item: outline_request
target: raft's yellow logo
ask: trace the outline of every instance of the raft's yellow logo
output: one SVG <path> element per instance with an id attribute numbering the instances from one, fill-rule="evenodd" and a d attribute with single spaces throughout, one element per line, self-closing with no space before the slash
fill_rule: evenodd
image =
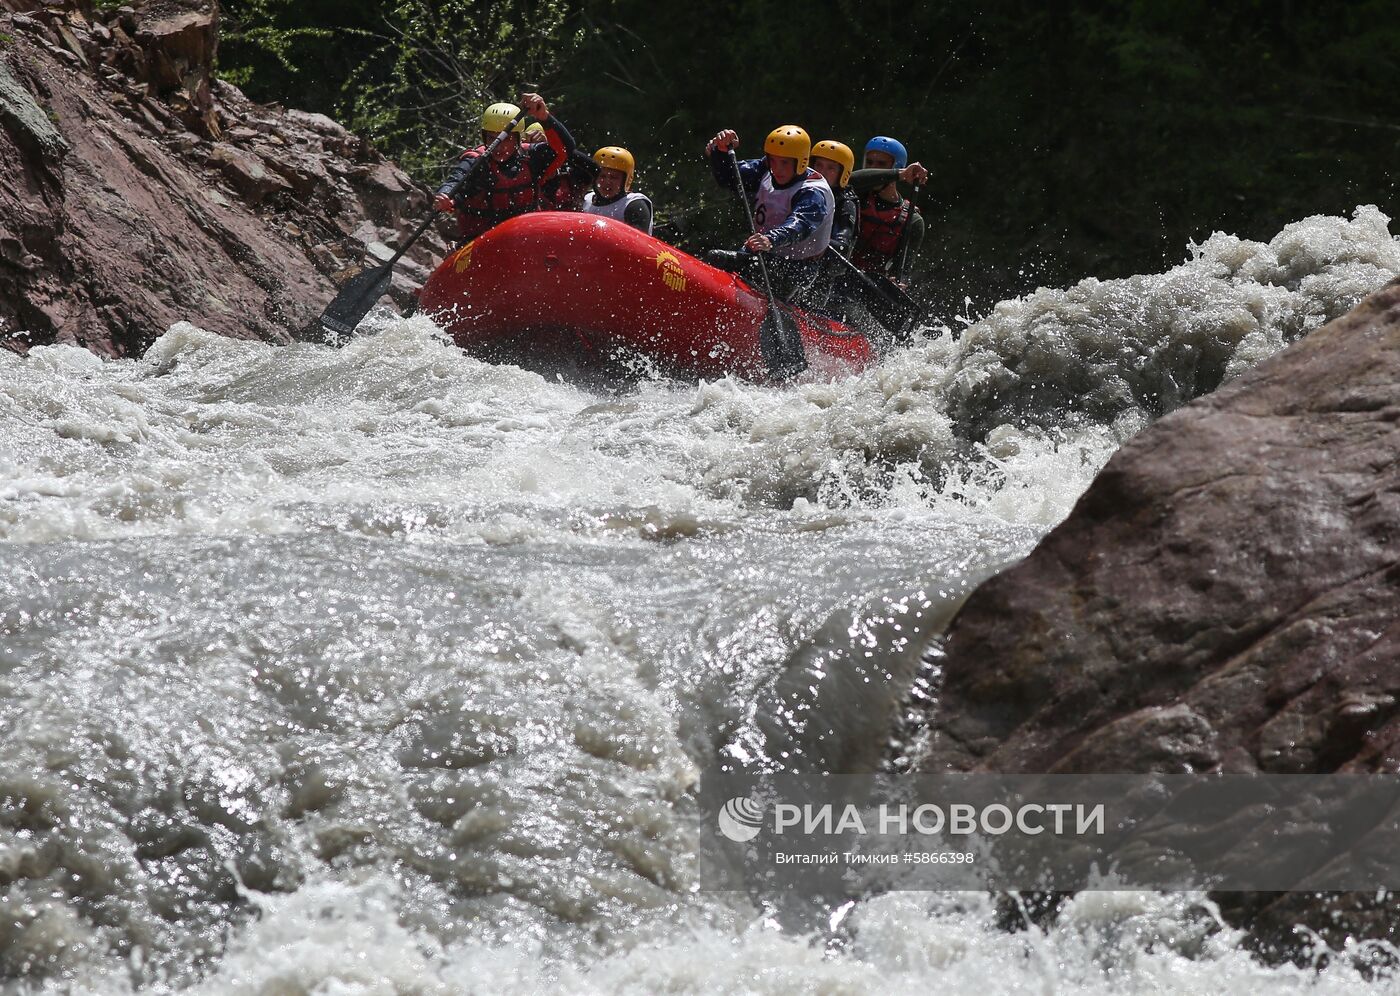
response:
<path id="1" fill-rule="evenodd" d="M 453 259 L 454 268 L 455 272 L 460 273 L 464 271 L 471 263 L 471 255 L 474 242 L 470 242 L 461 248 L 456 254 Z"/>
<path id="2" fill-rule="evenodd" d="M 685 291 L 687 280 L 682 266 L 678 257 L 669 252 L 660 252 L 656 258 L 657 267 L 661 270 L 663 281 L 667 287 L 675 291 Z"/>

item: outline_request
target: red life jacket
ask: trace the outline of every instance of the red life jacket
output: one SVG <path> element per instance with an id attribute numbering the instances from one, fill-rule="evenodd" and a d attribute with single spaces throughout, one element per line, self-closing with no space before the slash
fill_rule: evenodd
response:
<path id="1" fill-rule="evenodd" d="M 885 273 L 892 268 L 903 236 L 913 212 L 917 210 L 908 199 L 903 199 L 896 205 L 884 207 L 875 193 L 870 193 L 862 202 L 855 250 L 851 261 L 862 270 Z"/>
<path id="2" fill-rule="evenodd" d="M 485 167 L 489 174 L 489 180 L 475 192 L 460 200 L 458 208 L 458 225 L 464 239 L 472 239 L 508 219 L 535 209 L 539 198 L 538 185 L 529 156 L 530 145 L 522 145 L 514 160 L 518 168 L 514 174 L 506 174 L 502 164 L 493 159 L 488 161 Z M 463 154 L 462 159 L 477 158 L 485 154 L 485 146 L 479 146 Z"/>

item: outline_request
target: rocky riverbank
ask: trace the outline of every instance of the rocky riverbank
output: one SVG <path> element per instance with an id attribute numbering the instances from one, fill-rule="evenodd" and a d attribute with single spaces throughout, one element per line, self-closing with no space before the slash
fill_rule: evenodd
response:
<path id="1" fill-rule="evenodd" d="M 219 38 L 219 10 L 215 0 L 150 0 L 115 9 L 83 0 L 0 0 L 0 346 L 23 351 L 36 344 L 75 343 L 111 355 L 136 355 L 175 322 L 197 314 L 203 327 L 229 336 L 279 341 L 316 316 L 344 279 L 386 248 L 426 206 L 426 192 L 365 142 L 326 116 L 256 104 L 212 74 Z M 403 306 L 446 246 L 431 237 L 418 245 L 395 280 L 394 297 Z"/>
<path id="2" fill-rule="evenodd" d="M 1400 281 L 1393 281 L 1353 310 L 1215 392 L 1165 417 L 1133 439 L 1113 457 L 1070 515 L 1026 560 L 982 585 L 966 603 L 944 639 L 942 678 L 921 763 L 923 770 L 1087 773 L 1219 771 L 1276 773 L 1397 772 L 1400 760 Z M 1232 906 L 1277 939 L 1301 921 L 1329 936 L 1400 936 L 1394 900 L 1258 896 Z"/>

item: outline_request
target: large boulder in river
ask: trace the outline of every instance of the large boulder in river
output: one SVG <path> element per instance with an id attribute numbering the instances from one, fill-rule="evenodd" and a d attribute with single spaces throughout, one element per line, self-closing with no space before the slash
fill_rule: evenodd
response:
<path id="1" fill-rule="evenodd" d="M 86 0 L 0 0 L 0 346 L 23 351 L 34 344 L 75 343 L 112 355 L 136 354 L 180 319 L 226 335 L 280 341 L 318 315 L 341 282 L 372 261 L 427 206 L 427 193 L 363 141 L 326 117 L 258 105 L 212 75 L 218 40 L 218 6 L 214 0 L 140 0 L 120 9 Z M 422 275 L 447 246 L 432 234 L 416 247 L 405 268 Z M 392 292 L 400 305 L 411 303 L 411 286 L 397 280 Z"/>
<path id="2" fill-rule="evenodd" d="M 1394 772 L 1400 769 L 1400 281 L 1393 281 L 1356 308 L 1213 393 L 1166 416 L 1123 446 L 1067 517 L 1026 560 L 978 588 L 952 624 L 943 644 L 942 681 L 920 766 L 925 771 L 1109 773 L 1214 771 L 1279 773 Z M 1293 895 L 1249 899 L 1251 923 L 1266 918 L 1282 933 L 1298 920 L 1323 930 L 1393 936 L 1400 930 L 1394 900 L 1356 902 L 1341 896 L 1324 917 L 1316 900 Z"/>

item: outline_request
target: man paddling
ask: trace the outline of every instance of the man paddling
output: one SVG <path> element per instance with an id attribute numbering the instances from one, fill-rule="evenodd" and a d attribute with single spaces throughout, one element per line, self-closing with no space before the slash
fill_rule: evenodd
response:
<path id="1" fill-rule="evenodd" d="M 863 169 L 850 173 L 848 193 L 856 199 L 859 215 L 853 246 L 848 259 L 833 259 L 828 253 L 826 277 L 830 279 L 832 290 L 826 299 L 825 314 L 863 326 L 867 315 L 882 327 L 886 343 L 906 340 L 920 307 L 908 296 L 904 270 L 910 257 L 918 251 L 924 236 L 924 222 L 916 206 L 898 192 L 899 180 L 919 186 L 928 178 L 928 172 L 920 163 L 909 163 L 907 150 L 900 141 L 880 135 L 866 143 Z"/>
<path id="2" fill-rule="evenodd" d="M 436 194 L 433 207 L 440 212 L 456 211 L 461 238 L 467 242 L 508 219 L 536 209 L 540 201 L 540 184 L 545 178 L 564 169 L 575 148 L 575 142 L 563 124 L 551 115 L 543 97 L 534 93 L 525 93 L 520 101 L 526 113 L 541 124 L 546 141 L 522 145 L 523 123 L 515 124 L 513 133 L 499 145 L 489 161 L 454 198 L 449 194 L 492 141 L 519 116 L 521 108 L 505 102 L 493 104 L 483 113 L 481 124 L 482 145 L 465 152 Z"/>
<path id="3" fill-rule="evenodd" d="M 877 136 L 866 143 L 863 168 L 850 176 L 850 186 L 861 199 L 861 211 L 853 262 L 864 271 L 886 277 L 902 287 L 908 258 L 917 252 L 923 240 L 925 228 L 923 219 L 916 206 L 899 193 L 899 180 L 918 186 L 927 180 L 929 173 L 920 163 L 909 163 L 907 150 L 901 142 L 886 136 Z"/>
<path id="4" fill-rule="evenodd" d="M 728 152 L 740 143 L 736 131 L 726 129 L 718 133 L 706 147 L 716 181 L 725 188 L 741 192 L 752 202 L 757 230 L 745 242 L 741 253 L 713 250 L 706 254 L 706 260 L 729 271 L 747 271 L 759 253 L 767 257 L 776 295 L 790 302 L 802 296 L 816 278 L 821 257 L 830 243 L 836 199 L 825 179 L 809 166 L 812 142 L 804 129 L 790 124 L 773 129 L 764 142 L 764 158 L 737 161 L 737 177 Z"/>

